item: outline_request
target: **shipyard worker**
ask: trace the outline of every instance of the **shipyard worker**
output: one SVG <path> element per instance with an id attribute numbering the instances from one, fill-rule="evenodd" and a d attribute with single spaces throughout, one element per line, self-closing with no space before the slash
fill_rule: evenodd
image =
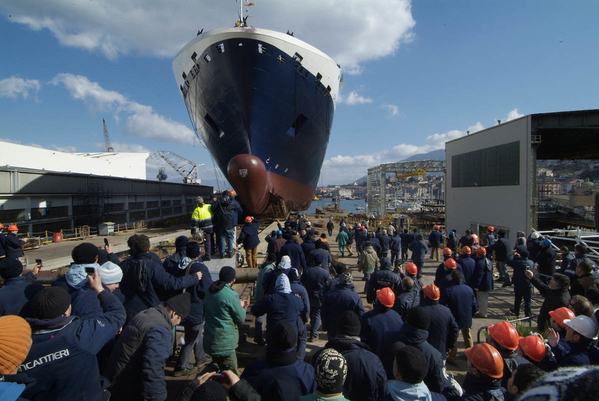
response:
<path id="1" fill-rule="evenodd" d="M 13 315 L 18 315 L 22 317 L 27 317 L 31 314 L 30 307 L 30 301 L 37 293 L 43 289 L 43 286 L 34 283 L 37 275 L 44 265 L 39 264 L 34 267 L 32 271 L 24 272 L 22 263 L 17 259 L 11 258 L 5 258 L 0 263 L 0 276 L 4 281 L 3 286 L 0 290 L 0 316 Z"/>
<path id="2" fill-rule="evenodd" d="M 399 266 L 397 270 L 399 275 L 402 280 L 407 277 L 411 278 L 413 281 L 414 289 L 418 294 L 422 294 L 422 289 L 423 285 L 422 282 L 417 279 L 417 275 L 418 271 L 417 266 L 413 263 L 408 263 L 405 267 Z M 403 289 L 399 292 L 403 292 Z"/>
<path id="3" fill-rule="evenodd" d="M 339 283 L 340 278 L 342 274 L 348 271 L 346 264 L 336 261 L 332 265 L 333 277 L 329 281 L 323 288 L 323 299 L 326 294 L 331 290 L 335 288 Z M 349 288 L 354 292 L 358 293 L 357 292 L 354 284 L 352 283 Z"/>
<path id="4" fill-rule="evenodd" d="M 370 400 L 374 401 L 382 398 L 386 392 L 387 377 L 381 361 L 377 355 L 364 342 L 360 341 L 361 323 L 357 315 L 352 311 L 346 311 L 340 317 L 337 323 L 337 336 L 333 339 L 329 339 L 324 348 L 316 352 L 312 358 L 314 364 L 324 349 L 331 348 L 336 350 L 344 356 L 347 361 L 348 367 L 348 371 L 346 380 L 343 386 L 343 392 L 350 400 Z"/>
<path id="5" fill-rule="evenodd" d="M 394 292 L 388 287 L 376 291 L 377 298 L 371 311 L 367 312 L 360 318 L 361 326 L 360 339 L 373 350 L 378 350 L 381 344 L 384 333 L 388 331 L 399 331 L 403 323 L 402 317 L 393 309 L 396 298 Z"/>
<path id="6" fill-rule="evenodd" d="M 89 285 L 87 268 L 91 268 L 97 271 L 99 267 L 97 263 L 99 252 L 98 247 L 90 243 L 81 243 L 72 250 L 71 255 L 73 262 L 67 272 L 63 275 L 56 278 L 52 284 L 53 287 L 60 287 L 66 290 L 71 296 L 71 315 L 76 316 L 82 319 L 91 318 L 102 314 L 102 309 L 95 290 Z"/>
<path id="7" fill-rule="evenodd" d="M 553 248 L 553 242 L 549 239 L 544 239 L 541 243 L 540 249 L 538 253 L 537 260 L 538 267 L 537 268 L 539 273 L 542 274 L 541 279 L 548 283 L 551 277 L 556 271 L 556 266 L 557 252 Z"/>
<path id="8" fill-rule="evenodd" d="M 200 246 L 197 242 L 190 242 L 186 248 L 186 255 L 191 261 L 188 267 L 186 274 L 192 275 L 198 272 L 202 272 L 202 277 L 199 283 L 187 288 L 186 291 L 190 296 L 190 310 L 187 316 L 183 319 L 182 324 L 184 328 L 184 343 L 182 347 L 174 369 L 174 376 L 182 376 L 191 374 L 200 369 L 209 360 L 203 348 L 204 309 L 204 305 L 203 301 L 208 290 L 213 282 L 209 271 L 206 265 L 201 261 L 200 257 L 201 253 Z M 193 352 L 195 359 L 195 366 L 189 369 L 188 365 Z"/>
<path id="9" fill-rule="evenodd" d="M 486 342 L 494 347 L 499 353 L 503 360 L 503 376 L 501 380 L 502 385 L 505 389 L 507 387 L 507 383 L 513 372 L 522 361 L 522 359 L 518 358 L 517 350 L 519 346 L 519 335 L 515 327 L 510 323 L 506 321 L 503 321 L 488 327 L 488 334 Z"/>
<path id="10" fill-rule="evenodd" d="M 455 256 L 457 255 L 458 241 L 458 240 L 454 231 L 450 231 L 447 238 L 446 247 L 450 249 L 451 250 L 453 255 Z"/>
<path id="11" fill-rule="evenodd" d="M 369 232 L 368 235 L 368 241 L 370 242 L 378 257 L 380 260 L 382 253 L 382 247 L 379 239 L 376 237 L 374 232 Z"/>
<path id="12" fill-rule="evenodd" d="M 336 237 L 336 241 L 338 244 L 339 250 L 341 254 L 341 257 L 344 257 L 345 253 L 345 248 L 347 244 L 348 239 L 349 239 L 348 235 L 343 227 L 340 227 L 339 233 Z"/>
<path id="13" fill-rule="evenodd" d="M 459 265 L 464 277 L 465 284 L 473 288 L 474 288 L 473 282 L 474 278 L 475 268 L 476 262 L 472 257 L 471 259 L 472 250 L 469 246 L 464 246 L 461 251 L 461 256 L 457 260 L 458 265 Z"/>
<path id="14" fill-rule="evenodd" d="M 187 236 L 178 236 L 175 241 L 175 253 L 166 258 L 162 265 L 166 272 L 176 277 L 181 277 L 186 274 L 188 266 L 192 260 L 187 255 L 187 245 L 189 244 L 189 240 Z M 176 295 L 180 294 L 183 290 L 174 290 L 170 291 L 166 291 L 164 294 L 160 292 L 158 295 L 161 300 L 166 300 Z"/>
<path id="15" fill-rule="evenodd" d="M 571 283 L 571 292 L 570 290 L 572 296 L 578 295 L 587 296 L 587 290 L 594 285 L 595 280 L 595 276 L 593 274 L 593 266 L 591 262 L 587 261 L 581 261 L 577 266 L 575 271 L 576 275 L 573 279 Z"/>
<path id="16" fill-rule="evenodd" d="M 440 226 L 435 225 L 433 231 L 429 235 L 428 240 L 431 247 L 431 251 L 430 258 L 432 261 L 434 257 L 439 262 L 439 249 L 443 243 L 444 239 L 443 235 L 440 231 Z"/>
<path id="17" fill-rule="evenodd" d="M 463 283 L 463 273 L 457 269 L 452 271 L 451 276 L 451 282 L 450 286 L 446 288 L 446 292 L 439 301 L 449 307 L 459 328 L 461 331 L 465 349 L 472 347 L 473 343 L 471 332 L 472 322 L 473 316 L 477 309 L 476 298 L 473 289 Z M 457 355 L 457 346 L 453 348 L 448 357 L 448 361 L 455 364 Z"/>
<path id="18" fill-rule="evenodd" d="M 321 237 L 315 242 L 317 243 L 321 243 L 321 248 L 325 249 L 330 252 L 330 246 L 327 238 L 327 234 L 323 233 L 319 236 Z"/>
<path id="19" fill-rule="evenodd" d="M 358 262 L 358 270 L 364 274 L 363 281 L 369 281 L 370 277 L 379 267 L 379 258 L 370 241 L 367 241 L 363 250 L 360 254 Z"/>
<path id="20" fill-rule="evenodd" d="M 28 355 L 31 345 L 31 327 L 22 317 L 12 315 L 0 317 L 0 395 L 1 399 L 22 401 L 26 400 L 20 396 L 25 389 L 35 384 L 35 380 L 29 378 L 26 373 L 19 373 L 19 368 Z"/>
<path id="21" fill-rule="evenodd" d="M 539 316 L 537 322 L 537 328 L 540 333 L 544 333 L 547 325 L 549 324 L 550 312 L 561 307 L 566 307 L 569 305 L 571 297 L 568 289 L 570 281 L 568 277 L 559 273 L 554 273 L 548 285 L 537 278 L 531 270 L 527 270 L 525 274 L 532 284 L 538 290 L 541 295 L 545 298 L 539 312 Z"/>
<path id="22" fill-rule="evenodd" d="M 134 256 L 121 262 L 121 268 L 123 272 L 123 276 L 120 286 L 121 291 L 125 297 L 125 308 L 127 312 L 127 317 L 129 322 L 137 313 L 152 307 L 157 307 L 162 303 L 158 297 L 157 290 L 162 291 L 181 290 L 185 288 L 193 286 L 199 282 L 203 275 L 199 270 L 197 273 L 185 275 L 181 277 L 176 277 L 166 272 L 162 266 L 154 262 L 150 248 L 150 243 L 149 238 L 145 235 L 139 235 L 132 241 Z"/>
<path id="23" fill-rule="evenodd" d="M 390 242 L 389 247 L 391 258 L 391 262 L 393 266 L 395 266 L 399 265 L 400 261 L 401 245 L 401 238 L 398 231 L 395 231 L 392 236 Z"/>
<path id="24" fill-rule="evenodd" d="M 572 366 L 583 366 L 590 365 L 589 351 L 593 345 L 592 341 L 597 339 L 598 330 L 596 321 L 588 316 L 580 315 L 570 320 L 566 319 L 563 323 L 567 326 L 566 337 L 566 344 L 560 344 L 560 335 L 552 329 L 547 330 L 548 342 L 554 355 L 559 367 Z"/>
<path id="25" fill-rule="evenodd" d="M 4 228 L 4 226 L 1 222 L 0 225 L 0 260 L 5 257 L 6 237 L 6 235 L 2 232 Z"/>
<path id="26" fill-rule="evenodd" d="M 347 227 L 343 227 L 344 231 L 347 233 L 348 237 L 347 243 L 346 244 L 346 248 L 348 252 L 350 257 L 354 254 L 352 249 L 354 241 L 354 236 L 353 231 L 351 226 Z"/>
<path id="27" fill-rule="evenodd" d="M 557 271 L 560 273 L 565 274 L 565 272 L 568 268 L 568 266 L 571 260 L 575 258 L 574 252 L 571 252 L 567 245 L 566 247 L 566 245 L 560 247 L 560 249 L 561 261 Z"/>
<path id="28" fill-rule="evenodd" d="M 295 234 L 289 238 L 285 244 L 280 250 L 281 256 L 289 256 L 291 263 L 291 267 L 294 268 L 303 273 L 306 266 L 306 260 L 302 249 L 295 239 Z"/>
<path id="29" fill-rule="evenodd" d="M 316 249 L 316 245 L 311 234 L 306 234 L 306 236 L 300 245 L 301 248 L 304 253 L 304 256 L 307 262 L 307 265 L 310 266 L 310 253 Z"/>
<path id="30" fill-rule="evenodd" d="M 103 288 L 100 276 L 96 272 L 87 276 L 88 284 L 96 294 L 101 306 L 102 314 L 88 319 L 83 319 L 71 315 L 71 296 L 61 287 L 49 287 L 39 292 L 30 302 L 34 317 L 26 319 L 32 328 L 32 344 L 29 353 L 20 368 L 20 373 L 25 373 L 37 382 L 23 392 L 23 398 L 30 400 L 102 400 L 103 397 L 96 355 L 124 324 L 126 315 L 122 303 L 112 294 Z"/>
<path id="31" fill-rule="evenodd" d="M 534 265 L 532 261 L 528 259 L 528 252 L 525 246 L 520 245 L 516 248 L 505 263 L 513 268 L 514 301 L 514 307 L 509 309 L 512 315 L 519 316 L 522 299 L 524 299 L 525 316 L 532 316 L 531 308 L 532 290 L 533 286 L 526 276 L 525 271 L 534 269 Z"/>
<path id="32" fill-rule="evenodd" d="M 216 212 L 217 216 L 217 222 L 216 227 L 219 240 L 221 257 L 232 257 L 234 250 L 234 245 L 235 227 L 237 223 L 236 216 L 243 212 L 243 211 L 238 202 L 231 197 L 228 191 L 224 191 L 222 195 L 215 203 L 212 210 Z M 225 251 L 228 247 L 228 252 Z M 227 247 L 225 247 L 225 241 Z"/>
<path id="33" fill-rule="evenodd" d="M 416 264 L 418 271 L 417 279 L 420 280 L 422 276 L 422 271 L 425 259 L 428 252 L 428 247 L 424 241 L 422 235 L 418 234 L 415 240 L 410 243 L 409 248 L 412 252 L 411 259 L 414 264 Z"/>
<path id="34" fill-rule="evenodd" d="M 409 244 L 411 241 L 411 236 L 406 228 L 403 232 L 400 236 L 401 242 L 401 254 L 402 262 L 407 260 L 408 258 L 408 250 Z"/>
<path id="35" fill-rule="evenodd" d="M 461 248 L 465 246 L 472 247 L 474 243 L 474 237 L 472 236 L 472 232 L 470 229 L 466 229 L 468 230 L 465 230 L 465 235 L 460 238 L 458 242 L 459 248 Z"/>
<path id="36" fill-rule="evenodd" d="M 342 313 L 348 310 L 353 310 L 360 318 L 364 313 L 364 309 L 361 297 L 351 288 L 353 285 L 353 278 L 350 272 L 342 273 L 339 279 L 339 284 L 333 289 L 327 293 L 323 300 L 321 313 L 323 329 L 327 332 L 328 339 L 332 339 L 336 336 L 337 322 Z"/>
<path id="37" fill-rule="evenodd" d="M 495 242 L 495 237 L 494 232 L 495 230 L 493 226 L 488 226 L 487 228 L 487 232 L 488 232 L 484 239 L 482 244 L 480 245 L 489 246 L 493 246 Z"/>
<path id="38" fill-rule="evenodd" d="M 529 259 L 536 263 L 537 263 L 538 259 L 538 255 L 541 249 L 541 242 L 543 238 L 539 232 L 533 231 L 528 238 L 526 244 L 527 249 L 529 252 Z"/>
<path id="39" fill-rule="evenodd" d="M 261 264 L 253 295 L 253 299 L 258 303 L 262 300 L 265 294 L 263 285 L 264 281 L 264 278 L 268 273 L 276 268 L 276 255 L 273 253 L 269 253 L 265 262 Z M 263 336 L 263 330 L 265 319 L 265 315 L 260 316 L 255 316 L 254 337 L 253 336 L 254 341 L 257 345 L 264 346 L 266 342 Z"/>
<path id="40" fill-rule="evenodd" d="M 494 347 L 486 343 L 481 343 L 465 351 L 468 362 L 467 374 L 463 385 L 464 393 L 461 399 L 469 401 L 488 400 L 504 400 L 506 391 L 501 386 L 501 379 L 503 375 L 503 362 L 500 354 Z"/>
<path id="41" fill-rule="evenodd" d="M 316 359 L 314 363 L 315 373 L 316 389 L 313 393 L 301 397 L 299 401 L 318 401 L 322 400 L 341 401 L 350 401 L 343 395 L 343 386 L 346 379 L 348 368 L 347 363 L 343 355 L 334 349 L 328 348 L 322 351 Z"/>
<path id="42" fill-rule="evenodd" d="M 8 227 L 8 234 L 3 245 L 6 258 L 16 258 L 23 262 L 24 262 L 24 253 L 22 247 L 26 242 L 21 240 L 17 237 L 18 232 L 18 228 L 16 224 L 13 224 Z"/>
<path id="43" fill-rule="evenodd" d="M 473 288 L 475 292 L 479 309 L 479 313 L 478 316 L 482 318 L 486 318 L 488 314 L 488 301 L 489 291 L 493 289 L 493 265 L 491 260 L 487 256 L 485 247 L 480 247 L 476 249 L 475 268 L 473 278 Z"/>
<path id="44" fill-rule="evenodd" d="M 401 291 L 394 304 L 393 308 L 404 320 L 407 316 L 409 310 L 419 305 L 421 300 L 419 288 L 415 286 L 415 280 L 410 277 L 404 277 L 402 280 Z"/>
<path id="45" fill-rule="evenodd" d="M 440 290 L 443 295 L 446 289 L 451 283 L 451 275 L 452 271 L 457 269 L 460 270 L 461 268 L 453 258 L 448 258 L 442 263 L 438 266 L 435 275 L 434 283 Z"/>
<path id="46" fill-rule="evenodd" d="M 382 399 L 382 401 L 428 400 L 433 401 L 445 400 L 446 398 L 439 394 L 431 392 L 423 381 L 427 374 L 428 370 L 428 362 L 423 352 L 416 347 L 408 346 L 399 341 L 393 345 L 391 352 L 394 357 L 393 370 L 394 380 L 389 380 L 387 384 L 389 394 Z"/>
<path id="47" fill-rule="evenodd" d="M 379 239 L 381 246 L 381 257 L 385 257 L 389 256 L 389 250 L 391 239 L 387 234 L 387 230 L 383 229 L 380 235 L 379 234 Z"/>
<path id="48" fill-rule="evenodd" d="M 273 294 L 276 292 L 275 288 L 275 284 L 277 279 L 279 275 L 283 274 L 288 275 L 290 271 L 291 267 L 291 261 L 289 256 L 285 255 L 274 269 L 265 274 L 262 282 L 263 292 L 263 296 Z"/>
<path id="49" fill-rule="evenodd" d="M 322 257 L 319 255 L 314 255 L 314 265 L 307 268 L 303 275 L 301 277 L 301 281 L 307 292 L 310 304 L 310 329 L 307 342 L 312 342 L 319 339 L 318 333 L 321 323 L 321 314 L 322 302 L 324 298 L 324 288 L 328 286 L 330 279 L 329 271 L 321 266 L 322 262 Z"/>
<path id="50" fill-rule="evenodd" d="M 459 328 L 450 310 L 447 306 L 439 304 L 440 295 L 440 291 L 438 287 L 433 284 L 423 287 L 424 296 L 421 305 L 428 313 L 431 319 L 429 330 L 429 335 L 427 340 L 433 347 L 439 351 L 444 359 L 449 351 L 453 349 L 456 345 L 459 333 Z"/>
<path id="51" fill-rule="evenodd" d="M 507 238 L 506 237 L 506 231 L 501 228 L 498 232 L 498 238 L 494 244 L 486 248 L 487 255 L 495 254 L 496 268 L 500 275 L 499 279 L 496 281 L 503 282 L 503 287 L 511 286 L 512 284 L 509 275 L 507 271 L 506 264 L 509 253 L 510 246 Z"/>
<path id="52" fill-rule="evenodd" d="M 383 257 L 380 263 L 380 270 L 375 271 L 370 277 L 370 278 L 366 284 L 366 290 L 365 288 L 367 302 L 372 304 L 375 300 L 377 290 L 387 287 L 391 288 L 391 289 L 397 297 L 401 292 L 401 280 L 400 276 L 391 270 L 392 265 L 390 259 L 386 257 Z"/>
<path id="53" fill-rule="evenodd" d="M 587 256 L 588 250 L 586 246 L 582 244 L 577 244 L 575 247 L 574 258 L 570 261 L 567 270 L 563 273 L 572 279 L 576 274 L 576 268 L 581 261 L 587 261 L 592 263 L 593 269 L 596 269 L 596 264 Z"/>
<path id="54" fill-rule="evenodd" d="M 251 216 L 247 216 L 245 219 L 245 224 L 242 229 L 239 237 L 236 243 L 243 243 L 246 255 L 246 261 L 248 265 L 248 268 L 257 268 L 257 247 L 260 243 L 260 239 L 258 233 L 261 223 L 259 220 Z"/>
<path id="55" fill-rule="evenodd" d="M 191 235 L 194 237 L 199 234 L 199 230 L 204 231 L 205 251 L 204 260 L 210 260 L 214 241 L 214 230 L 212 216 L 212 207 L 210 203 L 204 203 L 204 199 L 199 195 L 196 199 L 196 207 L 192 213 L 191 226 Z"/>
<path id="56" fill-rule="evenodd" d="M 307 333 L 307 324 L 310 313 L 310 303 L 307 291 L 300 281 L 300 276 L 297 269 L 291 269 L 288 275 L 292 294 L 301 299 L 304 307 L 297 322 L 298 326 L 298 336 L 297 355 L 298 359 L 304 360 L 308 334 Z"/>
<path id="57" fill-rule="evenodd" d="M 235 269 L 230 266 L 225 266 L 219 271 L 219 279 L 212 284 L 204 299 L 205 316 L 204 339 L 204 351 L 212 357 L 212 362 L 205 368 L 204 372 L 230 370 L 239 375 L 237 368 L 237 357 L 235 351 L 238 345 L 239 338 L 238 325 L 244 322 L 246 317 L 246 309 L 250 303 L 245 299 L 241 300 L 236 292 L 232 288 L 236 275 Z"/>
<path id="58" fill-rule="evenodd" d="M 144 310 L 135 316 L 124 329 L 113 349 L 103 375 L 110 383 L 111 400 L 121 401 L 148 400 L 165 400 L 168 395 L 164 372 L 173 342 L 173 327 L 177 326 L 189 314 L 191 297 L 189 293 L 184 293 L 171 298 L 162 305 Z"/>
<path id="59" fill-rule="evenodd" d="M 333 221 L 332 218 L 330 218 L 326 225 L 327 231 L 328 231 L 328 235 L 331 236 L 333 235 L 333 230 L 335 226 Z"/>
<path id="60" fill-rule="evenodd" d="M 305 395 L 309 394 L 315 390 L 316 384 L 314 378 L 314 368 L 296 355 L 296 347 L 298 340 L 296 329 L 293 324 L 285 320 L 281 320 L 271 327 L 272 335 L 272 340 L 267 343 L 266 360 L 258 360 L 251 363 L 244 369 L 241 379 L 245 379 L 254 389 L 266 399 L 265 391 L 268 383 L 278 376 L 287 376 L 291 378 L 294 386 L 301 395 Z"/>
<path id="61" fill-rule="evenodd" d="M 544 376 L 547 373 L 533 364 L 522 364 L 512 374 L 508 381 L 508 384 L 506 390 L 515 398 L 519 397 L 538 380 Z"/>

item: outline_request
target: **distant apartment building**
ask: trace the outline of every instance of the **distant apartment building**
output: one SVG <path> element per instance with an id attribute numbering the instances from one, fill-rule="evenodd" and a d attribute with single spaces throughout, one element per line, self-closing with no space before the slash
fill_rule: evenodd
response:
<path id="1" fill-rule="evenodd" d="M 545 199 L 550 198 L 555 195 L 559 195 L 565 193 L 563 190 L 564 188 L 562 183 L 558 181 L 554 180 L 543 180 L 541 181 L 537 181 L 537 197 L 540 199 Z"/>

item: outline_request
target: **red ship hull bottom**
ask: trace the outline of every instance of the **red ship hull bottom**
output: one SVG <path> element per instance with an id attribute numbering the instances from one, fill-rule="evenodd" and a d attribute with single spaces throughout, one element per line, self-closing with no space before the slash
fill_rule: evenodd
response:
<path id="1" fill-rule="evenodd" d="M 267 170 L 262 160 L 254 155 L 242 154 L 234 157 L 228 163 L 227 170 L 229 181 L 235 190 L 244 206 L 252 214 L 258 215 L 264 211 L 268 205 L 271 193 L 283 199 L 288 210 L 305 210 L 309 208 L 314 195 L 314 189 L 298 182 Z"/>

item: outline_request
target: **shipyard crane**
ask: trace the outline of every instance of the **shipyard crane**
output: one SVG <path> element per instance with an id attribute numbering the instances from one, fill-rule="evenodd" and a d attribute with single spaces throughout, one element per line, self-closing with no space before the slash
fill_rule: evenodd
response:
<path id="1" fill-rule="evenodd" d="M 114 152 L 114 148 L 111 145 L 108 131 L 106 122 L 104 118 L 103 119 L 103 127 L 104 139 L 106 148 L 106 152 Z"/>
<path id="2" fill-rule="evenodd" d="M 201 182 L 198 176 L 197 168 L 205 164 L 196 164 L 170 151 L 163 151 L 159 150 L 151 155 L 148 160 L 159 158 L 161 158 L 165 161 L 176 171 L 183 177 L 183 183 L 188 184 L 200 184 Z"/>

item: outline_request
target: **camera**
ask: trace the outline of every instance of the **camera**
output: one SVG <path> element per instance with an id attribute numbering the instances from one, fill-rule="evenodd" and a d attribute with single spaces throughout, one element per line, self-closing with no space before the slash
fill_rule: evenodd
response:
<path id="1" fill-rule="evenodd" d="M 42 259 L 37 259 L 35 260 L 37 265 L 42 265 Z"/>
<path id="2" fill-rule="evenodd" d="M 109 244 L 108 239 L 106 238 L 104 238 L 104 242 L 105 246 L 108 246 Z"/>
<path id="3" fill-rule="evenodd" d="M 228 379 L 226 375 L 222 374 L 216 374 L 212 376 L 211 375 L 210 379 L 219 383 L 227 383 L 228 381 Z"/>
<path id="4" fill-rule="evenodd" d="M 94 275 L 96 271 L 97 270 L 93 267 L 85 267 L 85 270 L 86 274 L 90 275 Z"/>

